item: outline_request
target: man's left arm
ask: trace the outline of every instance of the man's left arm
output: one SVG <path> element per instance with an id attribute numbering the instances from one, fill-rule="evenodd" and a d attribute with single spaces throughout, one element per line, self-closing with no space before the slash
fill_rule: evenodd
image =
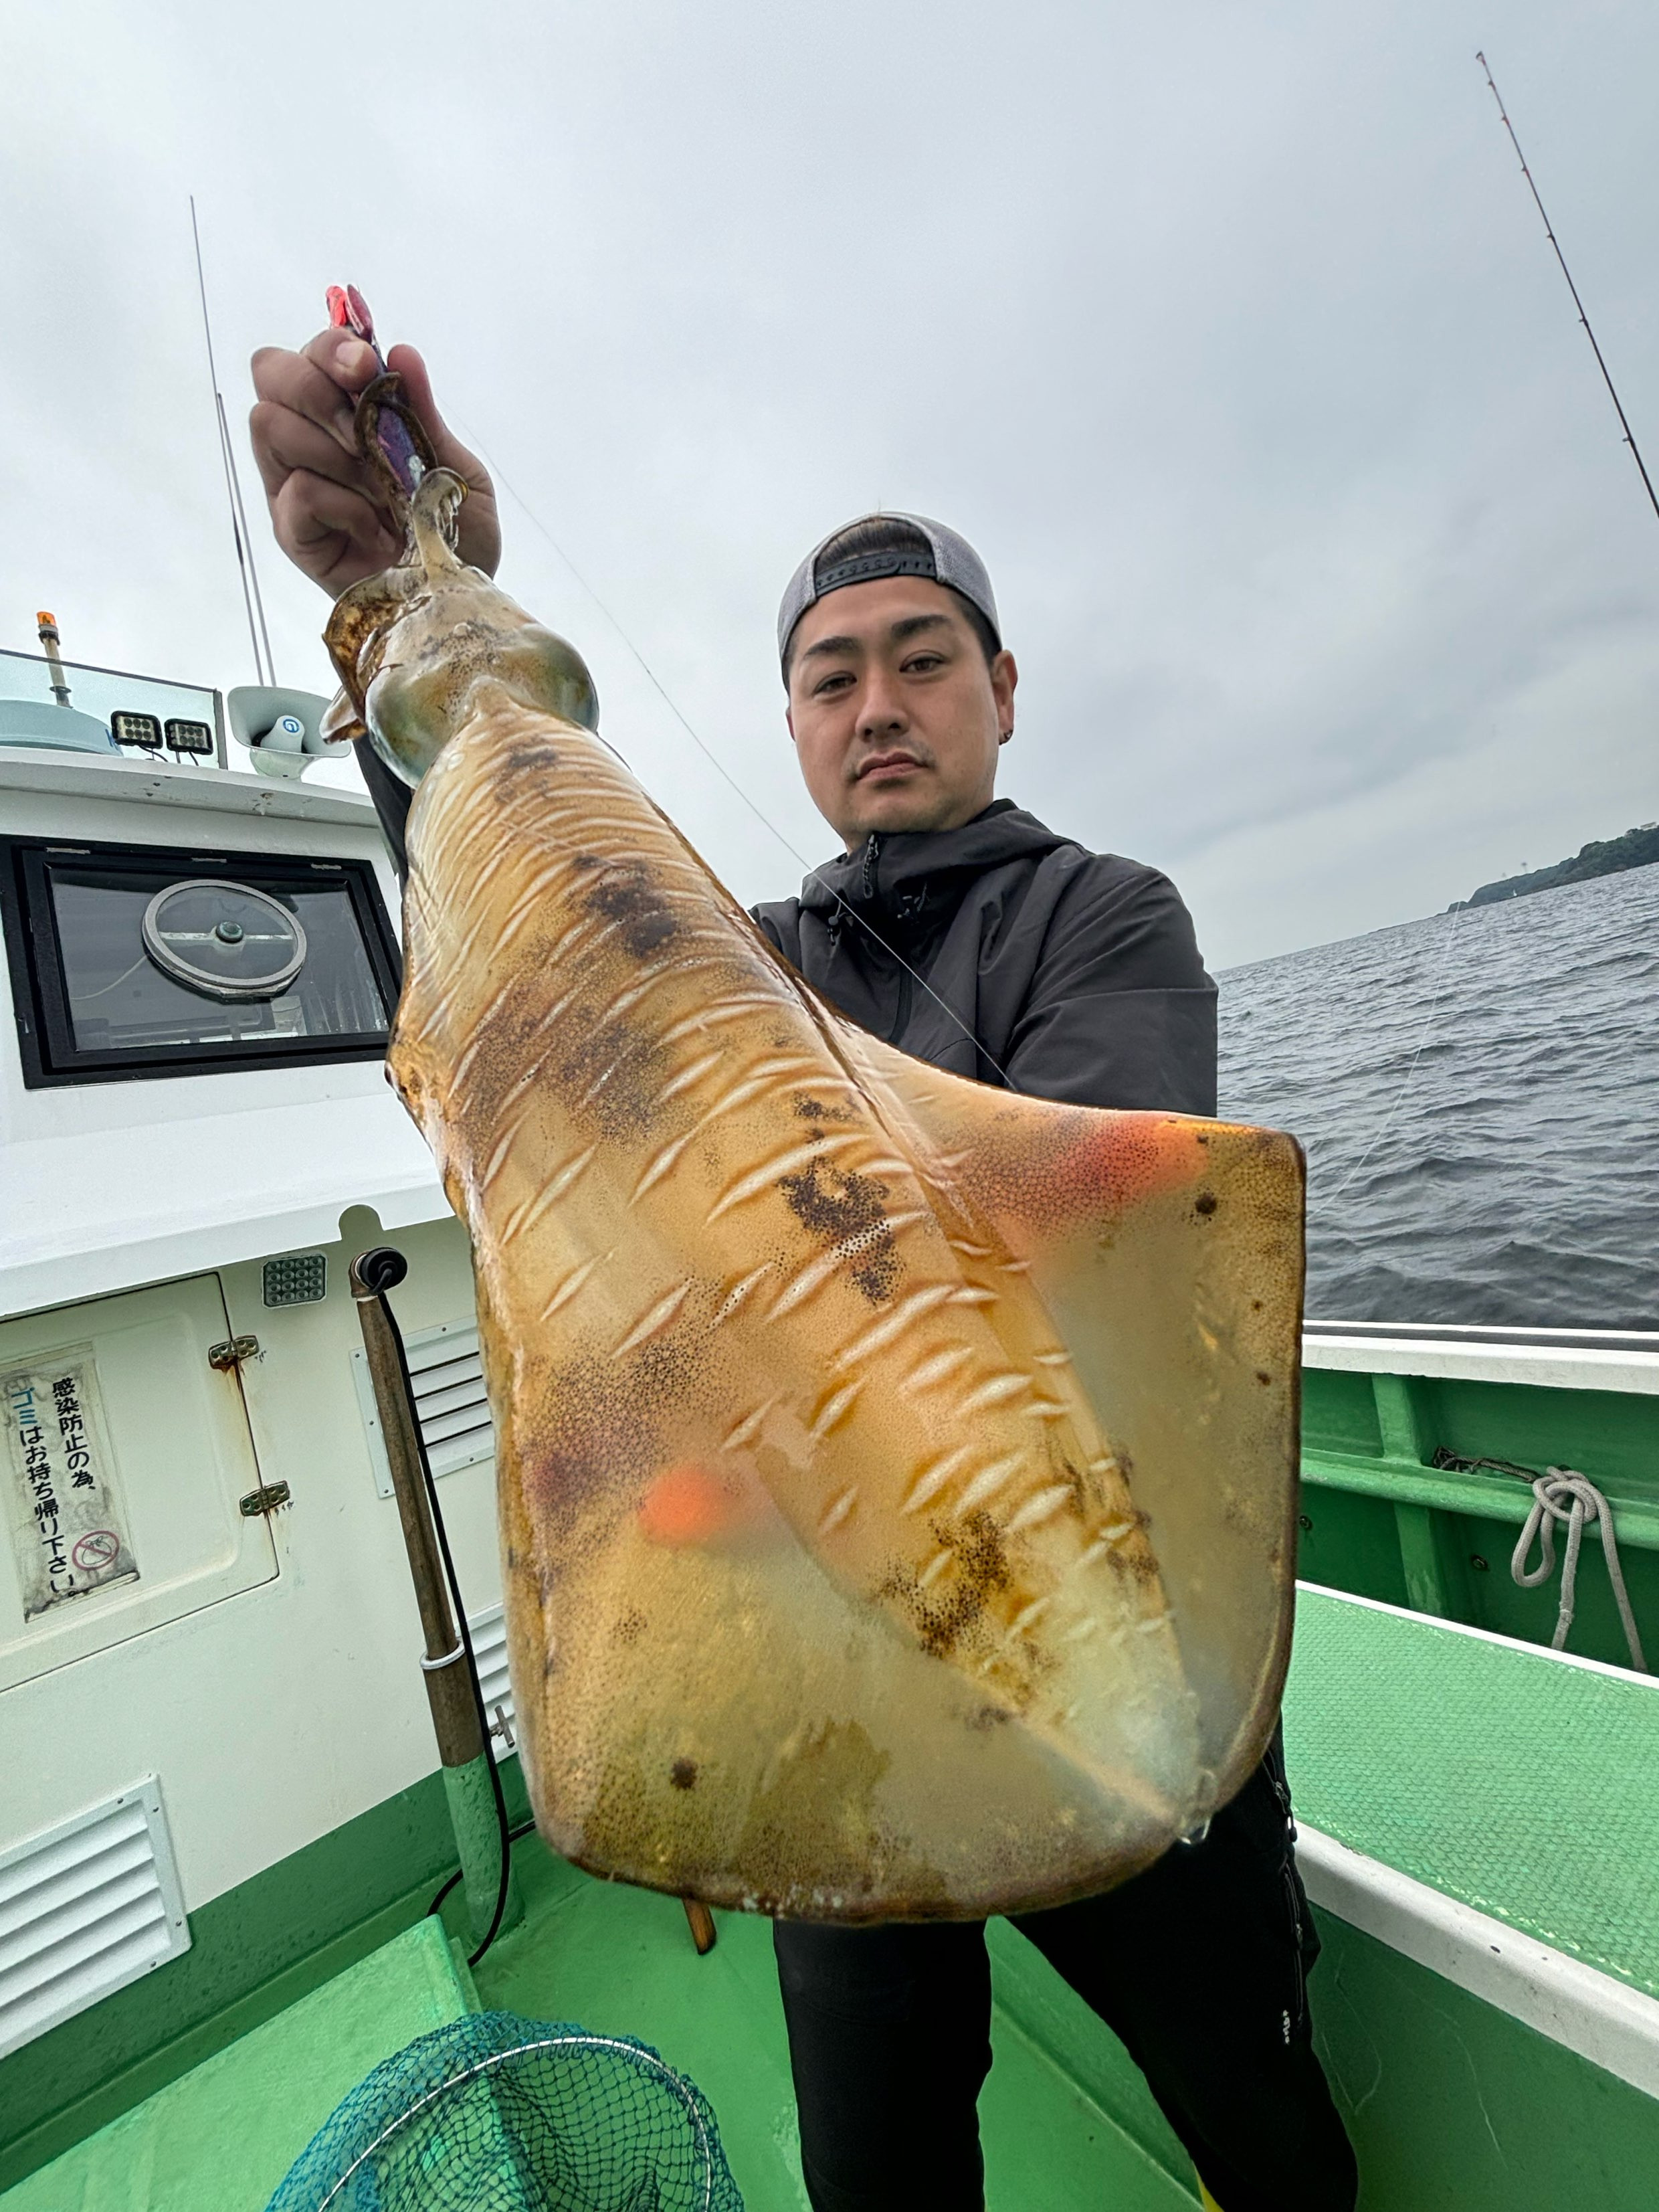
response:
<path id="1" fill-rule="evenodd" d="M 1217 992 L 1200 957 L 1190 915 L 1172 882 L 1155 870 L 1105 855 L 1083 866 L 1055 908 L 1024 1007 L 1012 1033 L 1004 1069 L 1013 1090 L 1054 1100 L 1121 1109 L 1151 1109 L 1213 1115 L 1217 1092 Z"/>

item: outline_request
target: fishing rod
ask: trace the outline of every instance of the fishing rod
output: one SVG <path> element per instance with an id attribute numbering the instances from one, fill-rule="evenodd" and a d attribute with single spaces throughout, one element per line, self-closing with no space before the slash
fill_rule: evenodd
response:
<path id="1" fill-rule="evenodd" d="M 1576 285 L 1483 52 L 1477 52 L 1475 58 L 1481 67 L 1560 268 L 1619 419 L 1625 443 L 1629 447 L 1656 515 L 1659 517 L 1659 499 Z"/>
<path id="2" fill-rule="evenodd" d="M 196 264 L 207 354 L 236 552 L 254 658 L 256 678 L 260 684 L 275 688 L 276 680 L 261 598 L 224 404 L 217 376 L 194 194 L 189 197 Z"/>

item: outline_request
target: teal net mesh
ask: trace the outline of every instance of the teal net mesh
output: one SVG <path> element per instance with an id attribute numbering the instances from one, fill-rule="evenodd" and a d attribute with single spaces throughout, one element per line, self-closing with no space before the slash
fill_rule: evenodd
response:
<path id="1" fill-rule="evenodd" d="M 269 2212 L 742 2212 L 742 2201 L 721 2151 L 713 2112 L 701 2092 L 647 2046 L 629 2038 L 594 2034 L 570 2023 L 541 2023 L 501 2011 L 473 2015 L 428 2033 L 380 2064 L 342 2102 L 297 2160 L 270 2203 Z"/>

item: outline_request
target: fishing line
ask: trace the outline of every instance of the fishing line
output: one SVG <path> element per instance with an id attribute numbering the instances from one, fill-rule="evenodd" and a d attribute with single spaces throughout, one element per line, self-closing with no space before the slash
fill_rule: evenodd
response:
<path id="1" fill-rule="evenodd" d="M 1014 1088 L 1007 1073 L 958 1012 L 820 873 L 820 867 L 809 862 L 738 781 L 690 721 L 620 621 L 522 495 L 510 482 L 458 415 L 452 418 L 497 484 L 508 493 L 610 625 L 657 693 L 701 753 L 758 821 L 806 873 L 807 878 L 818 883 L 842 913 L 854 921 L 918 986 L 949 1017 L 1008 1088 Z"/>
<path id="2" fill-rule="evenodd" d="M 1574 282 L 1484 53 L 1477 51 L 1475 58 L 1481 67 L 1556 257 L 1620 421 L 1625 443 L 1629 447 L 1655 512 L 1659 516 L 1659 499 Z"/>

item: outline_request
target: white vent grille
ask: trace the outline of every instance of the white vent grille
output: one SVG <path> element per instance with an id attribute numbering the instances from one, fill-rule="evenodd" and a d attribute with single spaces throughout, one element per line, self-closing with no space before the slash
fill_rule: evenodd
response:
<path id="1" fill-rule="evenodd" d="M 494 1456 L 494 1429 L 484 1386 L 477 1327 L 471 1322 L 459 1322 L 410 1334 L 404 1342 L 418 1420 L 434 1479 Z M 392 1497 L 392 1486 L 365 1352 L 356 1346 L 350 1352 L 361 1410 L 368 1435 L 376 1487 L 381 1497 Z"/>
<path id="2" fill-rule="evenodd" d="M 148 1777 L 119 1796 L 0 1854 L 0 2058 L 191 1947 L 190 1936 L 156 1780 Z"/>
<path id="3" fill-rule="evenodd" d="M 490 1745 L 497 1759 L 515 1747 L 515 1713 L 509 1677 L 503 1607 L 499 1604 L 468 1618 L 484 1707 L 491 1727 Z"/>

